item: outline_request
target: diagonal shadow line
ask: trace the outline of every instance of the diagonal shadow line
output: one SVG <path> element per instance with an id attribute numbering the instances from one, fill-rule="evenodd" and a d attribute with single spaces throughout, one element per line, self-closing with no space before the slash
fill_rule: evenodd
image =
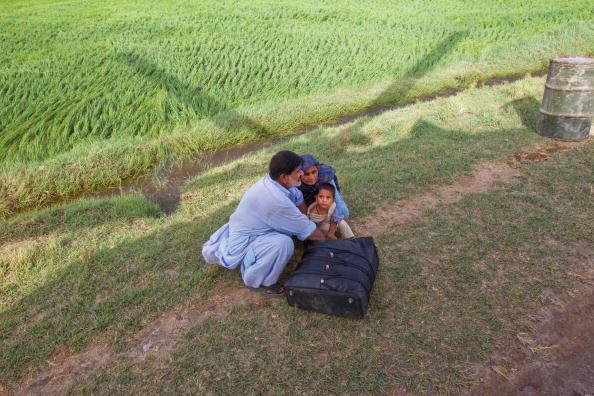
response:
<path id="1" fill-rule="evenodd" d="M 212 95 L 207 94 L 203 92 L 200 86 L 193 87 L 167 72 L 154 63 L 133 52 L 126 52 L 119 54 L 120 59 L 139 74 L 153 80 L 167 91 L 167 93 L 186 106 L 203 117 L 208 118 L 223 128 L 236 127 L 241 127 L 250 129 L 257 133 L 260 138 L 268 136 L 270 132 L 263 125 L 231 108 L 220 99 Z M 217 115 L 224 112 L 226 113 L 226 117 L 217 117 Z"/>
<path id="2" fill-rule="evenodd" d="M 233 120 L 233 126 L 242 126 L 258 133 L 259 137 L 264 137 L 268 135 L 267 129 L 261 124 L 229 107 L 220 99 L 202 92 L 201 87 L 193 87 L 181 81 L 176 77 L 168 73 L 154 63 L 133 52 L 125 52 L 120 54 L 121 60 L 138 73 L 156 81 L 160 85 L 172 96 L 199 114 L 206 117 L 211 116 L 211 119 L 224 128 L 230 126 L 220 118 L 215 117 L 217 113 L 226 112 L 228 116 L 226 120 Z M 469 34 L 465 31 L 456 31 L 441 40 L 438 45 L 415 64 L 410 69 L 403 77 L 380 93 L 373 101 L 369 107 L 373 108 L 388 102 L 397 102 L 403 99 L 414 86 L 415 82 L 435 67 L 444 56 L 451 51 L 454 46 Z M 365 123 L 356 128 L 360 129 Z"/>
<path id="3" fill-rule="evenodd" d="M 434 68 L 444 56 L 450 52 L 458 43 L 468 36 L 468 31 L 457 31 L 450 34 L 439 42 L 437 46 L 422 58 L 405 73 L 403 77 L 399 79 L 384 90 L 379 94 L 369 107 L 370 109 L 377 108 L 384 106 L 388 103 L 396 103 L 404 100 L 417 81 Z M 354 125 L 350 133 L 352 137 L 362 141 L 366 140 L 361 133 L 364 127 L 371 119 L 359 119 Z"/>
<path id="4" fill-rule="evenodd" d="M 212 120 L 220 124 L 226 124 L 214 117 L 217 113 L 226 112 L 235 123 L 256 131 L 263 135 L 268 134 L 266 128 L 261 124 L 231 108 L 215 96 L 204 93 L 200 87 L 193 87 L 181 81 L 176 77 L 168 73 L 154 63 L 133 52 L 125 52 L 120 54 L 120 58 L 130 67 L 138 73 L 156 81 L 160 85 L 172 96 L 199 114 L 206 117 L 211 116 Z M 452 33 L 440 41 L 438 45 L 421 59 L 398 81 L 392 84 L 378 95 L 369 106 L 372 108 L 387 102 L 397 102 L 403 99 L 412 88 L 417 80 L 435 67 L 439 62 L 458 42 L 467 37 L 468 33 L 464 31 L 458 31 Z M 219 125 L 225 127 L 228 125 Z"/>
<path id="5" fill-rule="evenodd" d="M 218 98 L 202 92 L 201 87 L 193 87 L 167 72 L 154 63 L 133 52 L 125 52 L 119 54 L 120 59 L 139 74 L 153 80 L 165 89 L 167 93 L 196 112 L 207 117 L 224 130 L 229 129 L 247 129 L 255 133 L 257 138 L 262 139 L 270 137 L 271 133 L 261 124 L 229 107 Z M 374 99 L 370 106 L 372 108 L 402 100 L 412 88 L 417 80 L 436 66 L 443 57 L 460 41 L 469 34 L 463 31 L 458 31 L 450 34 L 438 43 L 438 45 L 421 59 L 401 78 L 387 88 Z M 143 182 L 134 185 L 140 188 L 147 197 L 151 197 L 158 202 L 162 209 L 169 213 L 176 209 L 180 197 L 179 190 L 184 181 L 196 175 L 196 171 L 183 170 L 184 178 L 176 177 L 176 169 L 171 169 L 165 179 L 174 178 L 171 182 L 165 193 L 154 193 L 159 189 L 154 186 L 154 181 Z M 361 143 L 365 140 L 360 131 L 370 121 L 365 119 L 359 119 L 351 130 L 351 136 Z M 199 174 L 203 166 L 196 168 Z M 226 116 L 216 116 L 222 113 Z"/>
<path id="6" fill-rule="evenodd" d="M 447 54 L 461 41 L 468 36 L 468 31 L 457 31 L 450 34 L 439 42 L 437 46 L 423 57 L 404 74 L 402 78 L 392 84 L 378 95 L 371 105 L 372 108 L 390 102 L 398 102 L 405 98 L 406 96 L 414 86 L 417 80 L 421 78 L 430 71 L 435 68 L 441 59 Z"/>

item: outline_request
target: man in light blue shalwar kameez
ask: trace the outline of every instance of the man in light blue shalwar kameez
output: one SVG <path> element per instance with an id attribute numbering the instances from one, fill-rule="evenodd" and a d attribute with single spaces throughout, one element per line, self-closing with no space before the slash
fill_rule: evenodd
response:
<path id="1" fill-rule="evenodd" d="M 216 231 L 204 245 L 202 251 L 206 263 L 221 265 L 229 269 L 234 269 L 240 266 L 243 280 L 248 287 L 264 289 L 268 294 L 280 294 L 283 288 L 277 284 L 278 279 L 294 252 L 294 244 L 291 237 L 295 236 L 302 241 L 307 239 L 318 240 L 325 238 L 322 232 L 298 208 L 303 202 L 303 195 L 298 188 L 302 171 L 300 167 L 302 158 L 290 151 L 281 151 L 272 157 L 269 168 L 269 175 L 259 180 L 244 194 L 236 210 L 229 218 L 229 222 Z"/>

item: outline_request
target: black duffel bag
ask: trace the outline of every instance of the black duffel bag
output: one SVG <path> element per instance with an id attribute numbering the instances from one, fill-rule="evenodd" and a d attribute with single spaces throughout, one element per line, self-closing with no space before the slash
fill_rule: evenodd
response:
<path id="1" fill-rule="evenodd" d="M 379 266 L 379 260 L 376 247 L 372 237 L 363 237 L 350 240 L 311 241 L 307 244 L 301 260 L 296 269 L 285 282 L 285 295 L 289 305 L 304 309 L 330 314 L 360 319 L 364 317 Z"/>

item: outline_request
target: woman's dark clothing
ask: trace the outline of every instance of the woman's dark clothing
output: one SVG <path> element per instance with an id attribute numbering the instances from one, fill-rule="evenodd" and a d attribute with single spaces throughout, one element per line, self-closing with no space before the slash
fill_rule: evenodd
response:
<path id="1" fill-rule="evenodd" d="M 316 195 L 318 190 L 318 185 L 321 183 L 317 183 L 314 185 L 308 185 L 304 183 L 300 183 L 302 184 L 298 188 L 303 194 L 304 200 L 308 206 L 312 204 L 315 200 Z M 328 183 L 330 184 L 334 184 L 339 193 L 340 189 L 338 182 L 337 176 L 335 174 L 332 180 L 335 183 Z M 320 166 L 324 165 L 325 164 L 320 164 Z"/>

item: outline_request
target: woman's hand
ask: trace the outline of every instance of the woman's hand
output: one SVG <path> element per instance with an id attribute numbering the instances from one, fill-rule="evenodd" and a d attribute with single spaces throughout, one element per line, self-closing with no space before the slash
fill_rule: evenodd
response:
<path id="1" fill-rule="evenodd" d="M 336 234 L 328 232 L 330 233 L 328 233 L 326 238 L 329 240 L 337 240 Z"/>

